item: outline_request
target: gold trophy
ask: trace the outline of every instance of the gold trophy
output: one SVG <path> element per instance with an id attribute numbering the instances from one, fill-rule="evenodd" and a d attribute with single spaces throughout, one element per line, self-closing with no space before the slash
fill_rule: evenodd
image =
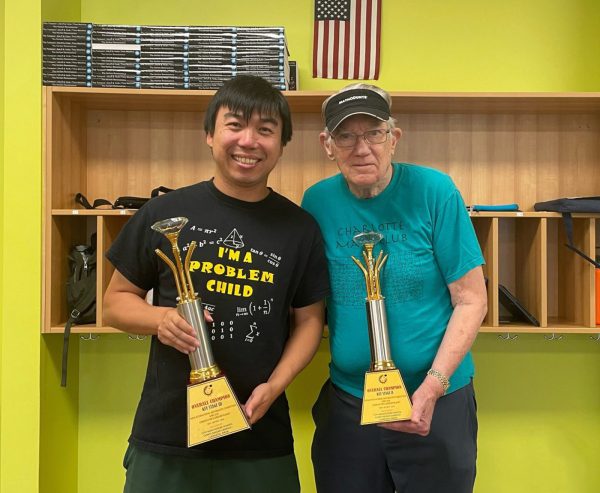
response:
<path id="1" fill-rule="evenodd" d="M 191 369 L 187 393 L 188 448 L 196 445 L 250 428 L 247 418 L 227 379 L 214 360 L 200 298 L 194 289 L 190 274 L 190 263 L 192 254 L 197 245 L 195 241 L 191 241 L 184 263 L 182 263 L 178 242 L 180 232 L 189 219 L 183 217 L 174 217 L 157 222 L 150 227 L 165 236 L 171 244 L 175 264 L 160 248 L 154 251 L 171 269 L 174 276 L 178 297 L 177 311 L 195 330 L 200 346 L 189 354 Z"/>
<path id="2" fill-rule="evenodd" d="M 388 257 L 381 249 L 376 261 L 373 256 L 373 250 L 375 246 L 384 237 L 379 233 L 375 232 L 359 233 L 353 237 L 354 242 L 363 248 L 364 265 L 356 257 L 351 257 L 364 274 L 367 293 L 366 304 L 371 356 L 371 365 L 365 376 L 364 392 L 361 417 L 361 425 L 390 422 L 410 419 L 412 410 L 411 403 L 399 370 L 395 366 L 391 356 L 384 297 L 382 296 L 380 286 L 380 273 Z"/>

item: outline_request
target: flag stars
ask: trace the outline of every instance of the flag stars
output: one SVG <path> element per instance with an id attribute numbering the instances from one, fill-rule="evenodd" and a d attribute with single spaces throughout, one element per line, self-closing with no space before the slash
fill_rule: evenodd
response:
<path id="1" fill-rule="evenodd" d="M 315 16 L 317 21 L 325 21 L 329 20 L 334 21 L 348 21 L 350 16 L 349 9 L 350 11 L 350 4 L 349 0 L 317 0 L 315 4 L 316 8 Z"/>

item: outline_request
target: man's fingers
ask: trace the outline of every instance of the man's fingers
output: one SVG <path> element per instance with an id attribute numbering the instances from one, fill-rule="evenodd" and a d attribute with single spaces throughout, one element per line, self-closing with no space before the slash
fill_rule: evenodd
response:
<path id="1" fill-rule="evenodd" d="M 403 421 L 399 422 L 382 423 L 377 426 L 393 431 L 397 432 L 417 434 L 423 436 L 427 436 L 429 433 L 429 428 L 424 422 L 416 423 L 410 421 Z"/>
<path id="2" fill-rule="evenodd" d="M 193 351 L 200 345 L 194 328 L 174 310 L 170 310 L 165 316 L 158 328 L 158 337 L 161 342 L 187 354 Z"/>

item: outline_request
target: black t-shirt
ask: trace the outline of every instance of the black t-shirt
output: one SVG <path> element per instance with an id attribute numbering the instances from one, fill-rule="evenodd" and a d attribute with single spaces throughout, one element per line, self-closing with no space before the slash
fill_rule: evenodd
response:
<path id="1" fill-rule="evenodd" d="M 172 259 L 171 246 L 167 239 L 149 227 L 157 221 L 172 217 L 184 216 L 190 219 L 180 234 L 178 242 L 183 260 L 190 242 L 195 240 L 198 246 L 193 253 L 190 269 L 194 287 L 215 321 L 208 327 L 215 361 L 225 373 L 241 403 L 246 401 L 256 386 L 267 381 L 280 358 L 289 335 L 289 307 L 306 307 L 326 297 L 329 291 L 328 273 L 321 233 L 313 217 L 285 198 L 273 191 L 261 202 L 244 202 L 225 195 L 216 189 L 211 180 L 189 186 L 151 200 L 129 220 L 107 253 L 108 260 L 132 283 L 145 290 L 154 289 L 154 304 L 162 306 L 175 306 L 177 293 L 172 271 L 154 252 L 158 247 Z M 264 457 L 286 455 L 293 452 L 293 441 L 286 397 L 283 393 L 253 428 L 188 449 L 186 445 L 186 390 L 190 369 L 188 356 L 161 343 L 155 335 L 152 339 L 145 383 L 134 421 L 130 443 L 153 451 L 183 455 L 198 455 L 212 457 Z"/>

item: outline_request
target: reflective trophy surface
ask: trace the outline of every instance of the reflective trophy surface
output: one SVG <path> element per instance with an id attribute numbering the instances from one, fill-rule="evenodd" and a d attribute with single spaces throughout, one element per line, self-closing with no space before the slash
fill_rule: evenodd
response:
<path id="1" fill-rule="evenodd" d="M 353 237 L 354 242 L 362 248 L 362 254 L 365 264 L 353 256 L 353 260 L 363 273 L 366 285 L 366 307 L 371 357 L 371 365 L 365 376 L 364 392 L 361 417 L 361 425 L 404 420 L 410 419 L 412 410 L 411 402 L 399 371 L 392 360 L 385 306 L 385 299 L 381 292 L 380 279 L 382 269 L 388 258 L 381 249 L 376 260 L 373 255 L 374 248 L 384 236 L 376 232 L 359 233 Z"/>
<path id="2" fill-rule="evenodd" d="M 200 344 L 189 356 L 191 368 L 188 389 L 188 447 L 244 430 L 250 427 L 244 412 L 231 387 L 227 378 L 222 372 L 215 361 L 209 339 L 208 330 L 204 316 L 201 299 L 195 291 L 190 274 L 190 264 L 192 255 L 198 244 L 194 241 L 190 243 L 184 262 L 182 262 L 178 241 L 181 230 L 189 220 L 185 217 L 174 217 L 155 222 L 150 228 L 163 235 L 170 241 L 174 262 L 160 249 L 154 250 L 173 272 L 177 293 L 177 311 L 194 329 Z"/>

